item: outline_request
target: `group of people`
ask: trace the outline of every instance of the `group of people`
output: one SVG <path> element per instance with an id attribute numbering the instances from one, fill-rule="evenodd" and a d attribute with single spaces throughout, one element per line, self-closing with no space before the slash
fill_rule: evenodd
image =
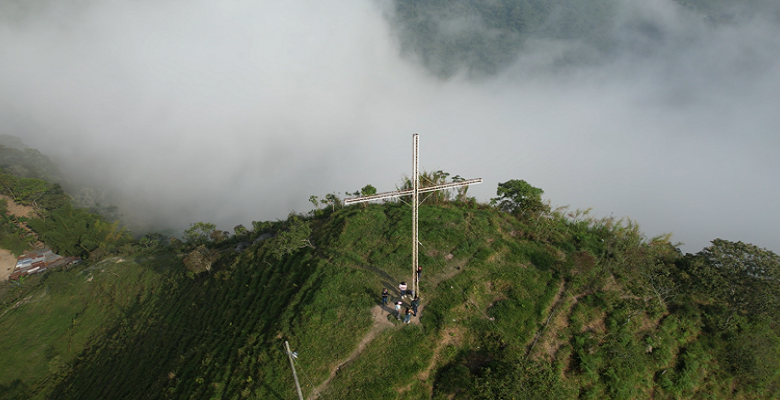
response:
<path id="1" fill-rule="evenodd" d="M 419 297 L 415 295 L 412 290 L 407 290 L 407 286 L 405 282 L 401 282 L 399 285 L 399 291 L 401 298 L 395 304 L 396 317 L 399 321 L 403 312 L 404 318 L 403 322 L 409 324 L 412 316 L 417 316 L 418 309 L 420 302 Z M 388 288 L 383 288 L 382 295 L 382 300 L 383 306 L 387 306 L 389 299 Z M 407 295 L 414 298 L 410 301 L 410 306 L 405 307 L 403 311 L 404 305 L 403 300 Z"/>

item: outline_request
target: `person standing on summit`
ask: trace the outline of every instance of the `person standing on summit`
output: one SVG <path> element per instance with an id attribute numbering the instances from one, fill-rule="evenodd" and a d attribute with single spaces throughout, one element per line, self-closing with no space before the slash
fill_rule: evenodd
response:
<path id="1" fill-rule="evenodd" d="M 388 298 L 389 294 L 387 288 L 383 288 L 382 295 L 382 305 L 385 306 L 388 304 Z"/>
<path id="2" fill-rule="evenodd" d="M 399 287 L 399 292 L 402 300 L 406 295 L 407 287 L 407 284 L 404 282 L 400 282 Z"/>
<path id="3" fill-rule="evenodd" d="M 404 320 L 403 322 L 407 324 L 410 323 L 412 312 L 409 307 L 406 307 L 405 310 L 405 315 Z"/>

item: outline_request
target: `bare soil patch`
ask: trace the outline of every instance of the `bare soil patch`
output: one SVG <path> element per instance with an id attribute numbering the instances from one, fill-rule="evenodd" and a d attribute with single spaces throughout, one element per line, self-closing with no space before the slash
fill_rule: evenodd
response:
<path id="1" fill-rule="evenodd" d="M 19 217 L 30 217 L 34 216 L 34 209 L 29 206 L 20 205 L 14 202 L 12 198 L 6 195 L 0 194 L 0 199 L 5 199 L 7 204 L 7 209 L 10 214 Z"/>
<path id="2" fill-rule="evenodd" d="M 13 271 L 16 265 L 17 258 L 8 250 L 0 249 L 0 281 L 7 280 Z"/>

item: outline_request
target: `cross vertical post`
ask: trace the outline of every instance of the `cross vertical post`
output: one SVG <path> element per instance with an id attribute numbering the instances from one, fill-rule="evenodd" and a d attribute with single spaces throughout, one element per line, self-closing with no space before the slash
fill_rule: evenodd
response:
<path id="1" fill-rule="evenodd" d="M 417 271 L 419 264 L 418 251 L 419 237 L 418 239 L 419 227 L 418 221 L 419 217 L 419 194 L 442 190 L 446 190 L 476 184 L 483 183 L 481 178 L 458 181 L 420 188 L 419 173 L 419 138 L 416 132 L 413 136 L 413 164 L 410 189 L 397 190 L 392 192 L 387 192 L 364 196 L 353 197 L 344 199 L 344 205 L 348 205 L 370 201 L 381 200 L 403 196 L 412 196 L 412 272 L 411 287 L 415 294 L 419 296 L 419 280 L 417 277 Z"/>
<path id="2" fill-rule="evenodd" d="M 285 341 L 285 350 L 288 356 L 291 366 L 293 374 L 295 386 L 296 386 L 297 393 L 299 400 L 303 400 L 302 390 L 301 390 L 298 379 L 294 364 L 293 355 L 290 349 L 289 345 L 287 341 Z"/>
<path id="3" fill-rule="evenodd" d="M 419 292 L 417 275 L 418 263 L 418 223 L 419 201 L 419 166 L 418 162 L 419 152 L 419 136 L 415 133 L 413 136 L 413 170 L 412 181 L 413 191 L 412 208 L 413 206 L 412 217 L 413 221 L 412 226 L 412 265 L 413 269 L 412 278 L 412 289 L 414 294 L 419 296 Z"/>

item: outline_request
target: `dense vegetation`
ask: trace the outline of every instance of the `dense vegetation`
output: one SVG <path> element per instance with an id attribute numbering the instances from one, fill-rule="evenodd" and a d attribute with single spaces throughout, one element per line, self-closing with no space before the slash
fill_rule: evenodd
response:
<path id="1" fill-rule="evenodd" d="M 0 246 L 18 255 L 33 248 L 40 240 L 57 253 L 68 256 L 74 256 L 100 258 L 106 254 L 117 253 L 122 246 L 130 245 L 131 238 L 127 232 L 119 226 L 119 220 L 107 221 L 105 217 L 94 212 L 96 210 L 75 207 L 72 197 L 65 192 L 59 183 L 53 183 L 60 176 L 56 165 L 47 157 L 34 149 L 28 148 L 6 147 L 0 144 L 0 193 L 16 204 L 31 207 L 34 215 L 22 217 L 10 215 L 7 210 L 8 205 L 6 199 L 0 199 Z M 2 134 L 0 142 L 23 146 L 20 139 Z M 132 251 L 132 245 L 124 250 Z"/>
<path id="2" fill-rule="evenodd" d="M 395 289 L 399 281 L 409 280 L 411 209 L 403 202 L 342 207 L 335 194 L 310 198 L 315 210 L 277 222 L 256 221 L 250 229 L 238 225 L 231 233 L 206 222 L 195 222 L 180 240 L 152 232 L 135 239 L 114 220 L 77 206 L 57 182 L 57 168 L 36 150 L 0 146 L 0 191 L 16 203 L 33 207 L 35 215 L 18 218 L 7 213 L 7 202 L 0 200 L 0 246 L 17 254 L 43 243 L 61 254 L 85 257 L 81 265 L 0 284 L 0 399 L 194 399 L 293 398 L 294 388 L 282 343 L 288 340 L 300 357 L 296 361 L 305 394 L 331 399 L 499 399 L 770 398 L 780 396 L 780 259 L 772 252 L 749 244 L 718 239 L 697 254 L 682 254 L 669 237 L 646 238 L 634 221 L 590 217 L 586 211 L 553 208 L 541 198 L 543 191 L 520 179 L 501 183 L 492 204 L 480 204 L 465 193 L 434 192 L 420 208 L 420 228 L 423 308 L 418 324 L 400 325 L 387 308 L 379 308 L 381 287 Z M 557 60 L 560 64 L 602 61 L 619 49 L 645 53 L 664 40 L 661 28 L 643 20 L 616 33 L 617 0 L 505 0 L 488 2 L 395 0 L 392 17 L 405 54 L 419 58 L 432 73 L 446 77 L 462 72 L 472 76 L 495 75 L 537 40 L 576 41 L 580 45 Z M 777 9 L 776 3 L 757 0 L 737 5 L 730 1 L 680 0 L 676 2 L 712 24 L 731 23 L 752 10 Z M 438 170 L 425 176 L 426 183 L 443 183 L 450 175 Z M 357 193 L 370 194 L 377 190 L 369 184 Z"/>
<path id="3" fill-rule="evenodd" d="M 119 225 L 119 221 L 109 223 L 101 216 L 79 208 L 74 208 L 68 195 L 64 193 L 60 186 L 37 178 L 22 178 L 6 173 L 0 168 L 0 193 L 9 197 L 14 203 L 33 207 L 34 215 L 26 217 L 11 216 L 7 211 L 7 203 L 5 199 L 0 200 L 0 219 L 3 223 L 0 233 L 0 244 L 18 255 L 33 248 L 38 241 L 42 241 L 54 251 L 66 256 L 97 257 L 116 251 L 120 246 L 129 243 L 131 238 Z"/>
<path id="4" fill-rule="evenodd" d="M 765 398 L 778 395 L 780 363 L 778 316 L 780 261 L 774 253 L 745 243 L 716 240 L 700 253 L 683 255 L 667 237 L 645 238 L 634 221 L 591 218 L 587 212 L 553 209 L 541 200 L 542 190 L 517 179 L 501 184 L 490 206 L 464 196 L 441 194 L 420 207 L 420 227 L 423 306 L 418 324 L 399 324 L 386 308 L 376 315 L 382 286 L 394 292 L 400 280 L 409 280 L 411 209 L 402 202 L 340 208 L 335 195 L 327 195 L 322 208 L 278 222 L 254 222 L 251 230 L 239 225 L 230 233 L 204 222 L 192 224 L 181 241 L 153 233 L 116 247 L 106 237 L 94 239 L 104 246 L 73 245 L 93 260 L 82 265 L 2 286 L 0 398 L 82 399 L 87 398 L 292 398 L 295 392 L 282 342 L 286 339 L 300 356 L 296 363 L 307 396 L 319 385 L 323 398 L 495 399 L 516 398 Z M 90 214 L 63 206 L 92 235 L 107 231 L 90 225 Z M 425 179 L 442 181 L 449 175 L 436 171 Z M 45 220 L 57 221 L 56 211 Z"/>

